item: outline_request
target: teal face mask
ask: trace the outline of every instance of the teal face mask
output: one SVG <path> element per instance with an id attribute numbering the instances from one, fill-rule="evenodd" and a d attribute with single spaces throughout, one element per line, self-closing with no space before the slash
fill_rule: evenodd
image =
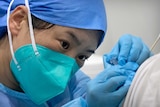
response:
<path id="1" fill-rule="evenodd" d="M 42 46 L 38 45 L 36 46 L 38 50 L 39 54 L 36 55 L 33 49 L 32 45 L 27 45 L 18 49 L 15 53 L 15 58 L 16 58 L 19 65 L 19 69 L 12 59 L 10 66 L 12 71 L 20 86 L 24 91 L 35 103 L 39 104 L 43 103 L 51 98 L 56 96 L 64 91 L 66 87 L 67 83 L 70 78 L 79 68 L 79 67 L 74 59 L 70 57 L 60 53 L 54 51 Z"/>

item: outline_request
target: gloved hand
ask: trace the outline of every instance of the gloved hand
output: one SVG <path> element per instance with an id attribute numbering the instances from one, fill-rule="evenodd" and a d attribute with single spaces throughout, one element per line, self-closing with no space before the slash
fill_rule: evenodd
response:
<path id="1" fill-rule="evenodd" d="M 126 34 L 121 36 L 118 42 L 119 43 L 117 43 L 109 54 L 105 54 L 104 57 L 104 66 L 106 62 L 114 65 L 115 64 L 123 65 L 127 63 L 128 62 L 135 62 L 140 65 L 149 57 L 151 56 L 151 53 L 149 49 L 143 42 L 139 37 L 133 36 L 129 34 Z"/>
<path id="2" fill-rule="evenodd" d="M 125 70 L 120 69 L 120 66 L 116 65 L 118 66 L 111 66 L 103 71 L 87 84 L 87 91 L 86 100 L 88 104 L 89 107 L 118 107 L 121 102 L 124 98 L 128 90 L 129 86 L 130 85 L 124 85 L 126 81 L 127 77 L 124 73 L 125 73 Z"/>
<path id="3" fill-rule="evenodd" d="M 118 68 L 119 68 L 121 73 L 124 73 L 122 74 L 127 76 L 127 78 L 125 82 L 124 87 L 126 85 L 130 85 L 134 77 L 135 73 L 139 67 L 139 65 L 137 63 L 133 62 L 127 62 L 126 64 L 122 66 L 118 65 L 111 65 L 114 66 L 118 66 Z"/>

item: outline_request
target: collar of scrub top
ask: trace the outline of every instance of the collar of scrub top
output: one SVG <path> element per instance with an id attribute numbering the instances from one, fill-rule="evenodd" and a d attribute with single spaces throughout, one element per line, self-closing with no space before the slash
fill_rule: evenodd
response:
<path id="1" fill-rule="evenodd" d="M 59 25 L 64 26 L 78 28 L 96 30 L 101 30 L 104 32 L 102 36 L 100 41 L 99 42 L 99 46 L 101 43 L 105 35 L 107 27 L 106 16 L 105 6 L 104 5 L 103 0 L 28 0 L 31 13 L 32 14 L 38 18 L 50 23 Z M 0 27 L 0 37 L 2 37 L 7 30 L 6 25 L 7 27 L 7 11 L 9 4 L 12 1 L 10 0 L 0 0 L 0 22 L 1 20 Z M 24 5 L 25 0 L 14 0 L 13 4 L 11 8 L 11 12 L 16 6 L 20 5 Z"/>

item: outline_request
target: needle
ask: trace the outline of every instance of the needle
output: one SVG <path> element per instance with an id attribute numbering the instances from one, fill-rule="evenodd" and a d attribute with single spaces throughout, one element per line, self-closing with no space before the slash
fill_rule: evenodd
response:
<path id="1" fill-rule="evenodd" d="M 158 42 L 160 38 L 160 34 L 159 34 L 155 41 L 152 45 L 150 49 L 152 51 L 154 47 L 155 47 Z"/>

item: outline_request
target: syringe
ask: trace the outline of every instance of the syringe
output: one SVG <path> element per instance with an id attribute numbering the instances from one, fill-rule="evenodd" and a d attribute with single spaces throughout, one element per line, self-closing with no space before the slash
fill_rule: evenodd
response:
<path id="1" fill-rule="evenodd" d="M 160 34 L 159 34 L 155 41 L 152 45 L 150 49 L 150 51 L 152 51 L 160 39 Z"/>

